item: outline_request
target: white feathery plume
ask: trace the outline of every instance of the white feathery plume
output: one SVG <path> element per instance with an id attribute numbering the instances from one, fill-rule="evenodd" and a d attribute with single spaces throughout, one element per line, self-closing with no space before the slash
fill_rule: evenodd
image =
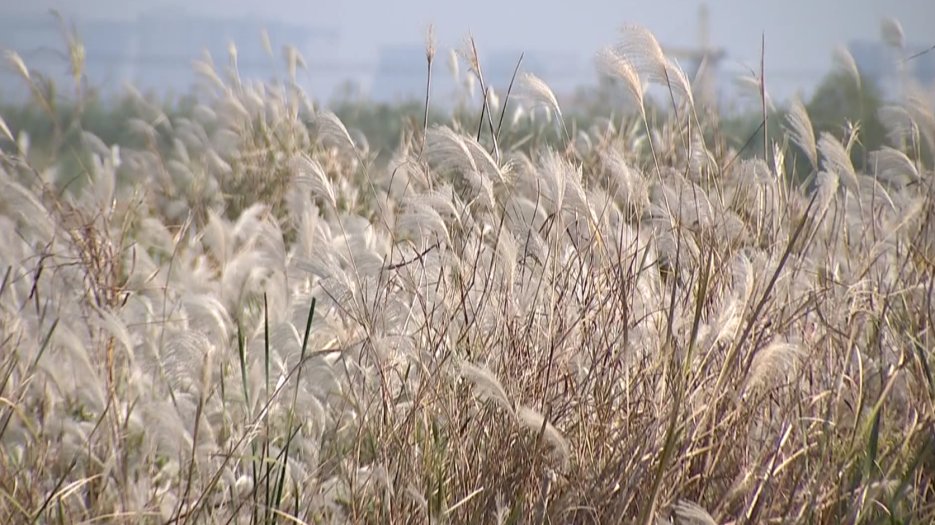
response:
<path id="1" fill-rule="evenodd" d="M 715 325 L 716 331 L 712 333 L 712 339 L 709 345 L 715 345 L 723 342 L 732 341 L 737 334 L 742 322 L 743 306 L 744 303 L 738 298 L 731 298 L 727 304 L 722 308 Z"/>
<path id="2" fill-rule="evenodd" d="M 192 116 L 199 124 L 206 125 L 204 124 L 211 125 L 217 122 L 218 116 L 211 108 L 203 104 L 196 104 L 194 108 L 192 108 Z"/>
<path id="3" fill-rule="evenodd" d="M 213 341 L 220 345 L 226 344 L 230 337 L 233 326 L 229 313 L 221 302 L 212 294 L 184 294 L 181 299 L 182 306 L 193 313 L 189 316 L 189 323 L 191 327 L 213 336 Z"/>
<path id="4" fill-rule="evenodd" d="M 516 127 L 523 118 L 527 116 L 527 112 L 519 105 L 515 105 L 511 113 L 510 118 L 510 127 Z"/>
<path id="5" fill-rule="evenodd" d="M 488 87 L 488 104 L 491 109 L 491 112 L 495 112 L 495 111 L 500 109 L 500 103 L 501 101 L 499 96 L 492 87 Z"/>
<path id="6" fill-rule="evenodd" d="M 888 139 L 892 145 L 900 146 L 904 142 L 910 139 L 914 132 L 915 124 L 909 112 L 903 107 L 892 105 L 882 106 L 878 111 L 877 115 L 881 123 L 886 130 Z"/>
<path id="7" fill-rule="evenodd" d="M 502 270 L 506 279 L 506 289 L 511 290 L 515 281 L 516 272 L 519 256 L 519 248 L 516 239 L 510 231 L 505 229 L 500 232 L 497 244 L 497 256 Z"/>
<path id="8" fill-rule="evenodd" d="M 60 323 L 52 336 L 52 342 L 58 352 L 48 353 L 43 356 L 41 365 L 50 375 L 59 388 L 68 387 L 73 388 L 72 393 L 95 409 L 103 409 L 106 403 L 105 385 L 91 361 L 88 349 L 90 345 L 65 323 Z"/>
<path id="9" fill-rule="evenodd" d="M 879 209 L 883 206 L 888 206 L 892 212 L 896 213 L 897 207 L 890 193 L 876 177 L 865 175 L 861 175 L 859 179 L 861 186 L 861 193 L 857 213 L 852 215 L 850 218 L 861 220 L 864 222 L 854 223 L 858 231 L 863 231 L 866 227 L 866 223 L 880 219 L 871 215 L 859 216 L 864 209 L 869 212 L 875 209 Z"/>
<path id="10" fill-rule="evenodd" d="M 238 313 L 243 311 L 244 301 L 256 294 L 261 294 L 270 286 L 266 282 L 272 271 L 267 265 L 263 254 L 255 250 L 246 250 L 239 253 L 230 260 L 224 269 L 221 281 L 221 294 L 225 307 L 228 311 Z"/>
<path id="11" fill-rule="evenodd" d="M 147 121 L 137 118 L 130 118 L 127 123 L 129 130 L 133 133 L 144 139 L 149 143 L 155 143 L 158 136 L 158 133 L 154 127 Z"/>
<path id="12" fill-rule="evenodd" d="M 369 152 L 370 148 L 369 142 L 365 134 L 361 130 L 354 128 L 347 131 L 352 140 L 352 144 L 358 149 L 360 150 L 363 155 L 365 155 Z"/>
<path id="13" fill-rule="evenodd" d="M 169 401 L 153 400 L 149 403 L 143 404 L 141 408 L 146 427 L 150 431 L 145 433 L 145 439 L 163 455 L 168 458 L 175 458 L 190 451 L 192 447 L 192 436 L 175 407 Z"/>
<path id="14" fill-rule="evenodd" d="M 225 83 L 218 75 L 210 56 L 209 54 L 202 59 L 197 59 L 192 62 L 192 66 L 196 74 L 210 82 L 208 83 L 219 91 L 225 90 L 227 87 Z"/>
<path id="15" fill-rule="evenodd" d="M 716 170 L 718 165 L 713 153 L 709 149 L 705 141 L 705 137 L 699 129 L 693 128 L 691 131 L 691 144 L 689 162 L 689 175 L 697 180 L 702 177 L 705 173 L 710 173 L 710 170 Z"/>
<path id="16" fill-rule="evenodd" d="M 236 79 L 237 78 L 238 56 L 239 56 L 238 51 L 236 45 L 233 41 L 229 41 L 227 46 L 229 63 L 232 75 L 230 75 Z"/>
<path id="17" fill-rule="evenodd" d="M 740 315 L 749 303 L 755 287 L 755 275 L 754 266 L 749 257 L 742 252 L 737 254 L 731 263 L 732 287 L 733 292 L 740 301 Z"/>
<path id="18" fill-rule="evenodd" d="M 208 141 L 206 132 L 201 124 L 186 118 L 179 118 L 175 120 L 176 128 L 176 135 L 183 144 L 187 147 L 190 152 L 199 152 L 203 151 Z"/>
<path id="19" fill-rule="evenodd" d="M 456 84 L 460 81 L 460 70 L 458 53 L 454 48 L 449 50 L 448 64 L 449 70 Z"/>
<path id="20" fill-rule="evenodd" d="M 838 139 L 828 132 L 822 132 L 818 142 L 818 149 L 822 155 L 825 169 L 835 173 L 843 180 L 846 188 L 853 192 L 858 192 L 859 186 L 857 175 L 849 154 L 842 143 Z"/>
<path id="21" fill-rule="evenodd" d="M 251 86 L 239 93 L 239 99 L 251 116 L 264 118 L 267 122 L 280 122 L 282 117 L 281 114 L 281 104 L 275 103 L 268 103 L 263 87 Z"/>
<path id="22" fill-rule="evenodd" d="M 475 75 L 467 74 L 464 79 L 465 86 L 467 90 L 469 98 L 473 99 L 477 88 L 477 78 Z"/>
<path id="23" fill-rule="evenodd" d="M 584 130 L 578 130 L 575 137 L 574 147 L 576 152 L 583 157 L 588 155 L 593 149 L 593 142 L 590 135 Z"/>
<path id="24" fill-rule="evenodd" d="M 637 169 L 630 167 L 622 153 L 617 148 L 608 148 L 602 152 L 601 157 L 604 167 L 609 173 L 614 184 L 612 188 L 617 196 L 636 211 L 641 212 L 649 206 L 649 194 L 646 182 Z"/>
<path id="25" fill-rule="evenodd" d="M 342 148 L 347 148 L 347 151 L 354 151 L 356 146 L 347 129 L 338 117 L 333 113 L 329 111 L 322 111 L 317 115 L 315 120 L 319 136 L 325 143 Z"/>
<path id="26" fill-rule="evenodd" d="M 517 420 L 528 430 L 532 432 L 537 433 L 544 429 L 543 436 L 548 443 L 551 444 L 563 465 L 567 465 L 571 454 L 571 449 L 569 443 L 553 424 L 545 420 L 544 416 L 539 412 L 527 406 L 520 406 L 516 412 Z"/>
<path id="27" fill-rule="evenodd" d="M 935 114 L 932 109 L 932 102 L 931 93 L 915 83 L 909 83 L 905 87 L 905 107 L 915 125 L 927 143 L 931 151 L 935 151 Z"/>
<path id="28" fill-rule="evenodd" d="M 690 81 L 685 73 L 682 69 L 679 64 L 670 59 L 666 60 L 666 74 L 668 80 L 666 86 L 682 97 L 688 103 L 689 107 L 694 107 L 694 96 Z"/>
<path id="29" fill-rule="evenodd" d="M 904 33 L 901 23 L 896 19 L 892 17 L 887 17 L 881 20 L 880 30 L 880 34 L 883 41 L 886 44 L 897 49 L 903 49 L 904 45 Z"/>
<path id="30" fill-rule="evenodd" d="M 261 43 L 263 50 L 269 58 L 273 58 L 273 50 L 271 41 L 269 33 L 267 29 L 263 28 L 260 35 Z"/>
<path id="31" fill-rule="evenodd" d="M 478 172 L 482 173 L 488 179 L 496 179 L 496 181 L 501 183 L 506 182 L 505 176 L 491 155 L 472 137 L 464 137 L 463 142 L 471 155 Z"/>
<path id="32" fill-rule="evenodd" d="M 423 245 L 430 244 L 440 237 L 450 246 L 451 240 L 448 225 L 437 210 L 424 201 L 417 198 L 408 200 L 404 211 L 399 218 L 396 225 L 398 230 L 412 232 L 417 240 L 421 240 Z M 432 237 L 426 234 L 435 234 Z"/>
<path id="33" fill-rule="evenodd" d="M 786 121 L 788 125 L 787 129 L 794 143 L 802 149 L 814 170 L 818 168 L 818 154 L 816 140 L 813 127 L 807 111 L 799 96 L 794 96 L 789 106 Z"/>
<path id="34" fill-rule="evenodd" d="M 110 155 L 110 149 L 101 139 L 91 132 L 86 131 L 82 131 L 80 133 L 82 144 L 94 154 L 104 158 Z"/>
<path id="35" fill-rule="evenodd" d="M 521 97 L 536 105 L 544 107 L 555 113 L 559 123 L 564 127 L 564 122 L 557 98 L 545 82 L 532 73 L 525 72 L 518 78 L 518 87 L 517 94 Z"/>
<path id="36" fill-rule="evenodd" d="M 635 67 L 615 50 L 611 48 L 607 48 L 600 52 L 597 59 L 599 69 L 605 74 L 612 77 L 620 79 L 623 83 L 625 89 L 639 109 L 641 115 L 645 116 L 644 93 L 644 89 L 638 73 Z"/>
<path id="37" fill-rule="evenodd" d="M 463 203 L 448 184 L 416 196 L 412 196 L 407 200 L 423 202 L 434 209 L 440 214 L 460 223 L 460 211 L 463 207 Z"/>
<path id="38" fill-rule="evenodd" d="M 227 261 L 233 256 L 233 247 L 230 232 L 230 224 L 214 210 L 208 210 L 208 219 L 201 235 L 202 242 L 221 267 L 225 266 Z M 171 247 L 171 237 L 170 242 L 166 247 Z"/>
<path id="39" fill-rule="evenodd" d="M 672 513 L 673 525 L 718 525 L 714 518 L 702 507 L 696 503 L 685 500 L 679 500 L 672 506 Z"/>
<path id="40" fill-rule="evenodd" d="M 34 193 L 13 180 L 12 181 L 4 170 L 0 170 L 0 212 L 14 220 L 18 228 L 28 229 L 38 236 L 37 242 L 50 243 L 57 229 L 50 213 Z"/>
<path id="41" fill-rule="evenodd" d="M 495 208 L 495 198 L 493 190 L 493 185 L 491 179 L 485 176 L 481 172 L 471 171 L 465 174 L 466 179 L 476 191 L 475 199 L 486 209 L 491 210 Z"/>
<path id="42" fill-rule="evenodd" d="M 666 85 L 666 68 L 667 60 L 655 36 L 645 27 L 629 25 L 621 29 L 621 39 L 616 48 L 617 54 L 631 64 L 640 77 L 657 84 Z"/>
<path id="43" fill-rule="evenodd" d="M 225 116 L 228 123 L 233 126 L 239 127 L 250 121 L 251 115 L 240 99 L 232 93 L 227 93 L 221 101 L 219 113 Z M 240 120 L 231 120 L 236 117 Z"/>
<path id="44" fill-rule="evenodd" d="M 113 207 L 116 189 L 116 164 L 113 157 L 119 154 L 119 150 L 115 150 L 109 156 L 103 157 L 95 155 L 92 158 L 91 168 L 90 172 L 92 179 L 90 185 L 85 188 L 84 195 L 85 202 L 102 210 L 107 210 Z"/>
<path id="45" fill-rule="evenodd" d="M 161 127 L 166 131 L 172 131 L 173 127 L 171 121 L 161 107 L 147 99 L 140 91 L 130 84 L 125 84 L 123 87 L 126 93 L 128 100 L 133 104 L 134 108 L 139 114 L 141 118 L 150 123 L 155 127 Z"/>
<path id="46" fill-rule="evenodd" d="M 182 171 L 190 172 L 189 166 L 192 164 L 189 154 L 188 148 L 185 142 L 178 138 L 173 139 L 173 146 L 172 153 L 178 158 L 173 158 L 170 162 L 182 164 L 175 169 Z"/>
<path id="47" fill-rule="evenodd" d="M 803 351 L 799 345 L 776 339 L 754 355 L 749 374 L 746 381 L 745 390 L 749 391 L 757 388 L 770 386 L 777 381 L 786 380 L 794 375 L 796 369 L 803 355 Z"/>
<path id="48" fill-rule="evenodd" d="M 443 170 L 453 170 L 462 172 L 479 170 L 471 152 L 462 136 L 447 126 L 435 126 L 428 130 L 426 151 L 429 161 Z"/>
<path id="49" fill-rule="evenodd" d="M 0 115 L 0 131 L 10 142 L 16 142 L 11 132 L 4 119 Z"/>
<path id="50" fill-rule="evenodd" d="M 11 50 L 7 50 L 5 53 L 5 57 L 7 61 L 20 76 L 26 81 L 30 81 L 30 72 L 19 54 Z"/>
<path id="51" fill-rule="evenodd" d="M 293 164 L 296 174 L 296 182 L 300 187 L 307 186 L 314 196 L 324 199 L 331 208 L 331 211 L 337 211 L 336 193 L 332 184 L 320 163 L 306 154 L 302 154 L 293 160 Z"/>
<path id="52" fill-rule="evenodd" d="M 752 75 L 744 75 L 734 80 L 738 88 L 746 95 L 759 100 L 761 96 L 761 92 L 760 79 Z M 765 102 L 768 110 L 773 111 L 775 108 L 771 97 L 767 90 L 765 93 Z"/>
<path id="53" fill-rule="evenodd" d="M 214 149 L 208 149 L 206 152 L 207 160 L 208 165 L 215 174 L 228 175 L 232 173 L 233 169 L 230 164 L 223 159 Z"/>
<path id="54" fill-rule="evenodd" d="M 286 61 L 289 79 L 295 82 L 298 67 L 301 66 L 303 70 L 307 70 L 307 65 L 303 55 L 294 46 L 288 45 L 283 48 L 284 59 Z"/>
<path id="55" fill-rule="evenodd" d="M 859 91 L 862 85 L 861 76 L 855 60 L 853 56 L 847 47 L 842 45 L 839 45 L 835 47 L 833 54 L 833 61 L 835 65 L 850 76 L 854 81 Z"/>
<path id="56" fill-rule="evenodd" d="M 474 191 L 476 197 L 483 201 L 488 209 L 493 207 L 494 203 L 493 186 L 493 177 L 499 182 L 504 182 L 505 178 L 502 171 L 498 168 L 496 163 L 473 138 L 462 136 L 446 126 L 437 126 L 430 129 L 427 136 L 426 151 L 429 162 L 442 170 L 451 170 L 463 177 L 469 184 Z"/>
<path id="57" fill-rule="evenodd" d="M 132 356 L 134 347 L 129 331 L 126 325 L 120 317 L 114 313 L 110 311 L 102 309 L 98 309 L 99 320 L 98 324 L 119 342 L 128 356 Z"/>
<path id="58" fill-rule="evenodd" d="M 204 372 L 203 366 L 208 360 L 207 354 L 214 352 L 214 346 L 206 336 L 199 331 L 187 330 L 169 334 L 161 351 L 158 360 L 158 365 L 169 387 L 174 391 L 180 391 L 207 394 L 199 391 L 205 385 L 203 380 Z"/>
<path id="59" fill-rule="evenodd" d="M 477 366 L 465 361 L 460 364 L 459 375 L 471 382 L 481 398 L 485 400 L 489 399 L 495 402 L 512 414 L 514 413 L 513 405 L 499 380 L 490 370 L 485 367 Z"/>
<path id="60" fill-rule="evenodd" d="M 568 180 L 569 174 L 574 168 L 570 166 L 558 153 L 549 148 L 542 156 L 539 169 L 542 174 L 541 178 L 545 184 L 542 185 L 543 195 L 553 203 L 552 213 L 559 214 L 565 209 L 566 203 L 566 193 L 569 187 Z"/>
<path id="61" fill-rule="evenodd" d="M 212 148 L 223 158 L 231 159 L 236 158 L 241 155 L 239 149 L 242 141 L 241 136 L 236 132 L 232 130 L 224 128 L 220 128 L 214 132 L 210 139 Z"/>
<path id="62" fill-rule="evenodd" d="M 837 192 L 839 184 L 839 177 L 835 172 L 820 171 L 816 178 L 816 190 L 818 194 L 816 201 L 818 205 L 816 217 L 822 217 L 827 211 Z"/>
<path id="63" fill-rule="evenodd" d="M 170 175 L 173 183 L 178 187 L 186 187 L 192 185 L 195 180 L 195 176 L 190 168 L 191 164 L 185 160 L 171 159 L 166 164 L 166 168 Z M 185 156 L 188 157 L 183 146 L 177 149 L 179 153 L 185 152 Z"/>
<path id="64" fill-rule="evenodd" d="M 621 39 L 616 48 L 617 54 L 631 64 L 640 78 L 652 83 L 671 89 L 674 94 L 693 104 L 693 97 L 691 87 L 684 73 L 678 65 L 667 58 L 655 37 L 648 29 L 640 26 L 625 26 L 621 32 Z"/>
<path id="65" fill-rule="evenodd" d="M 882 179 L 897 184 L 904 185 L 910 181 L 919 181 L 921 177 L 916 165 L 904 152 L 884 145 L 880 150 L 870 153 L 870 164 L 873 168 L 875 174 Z"/>

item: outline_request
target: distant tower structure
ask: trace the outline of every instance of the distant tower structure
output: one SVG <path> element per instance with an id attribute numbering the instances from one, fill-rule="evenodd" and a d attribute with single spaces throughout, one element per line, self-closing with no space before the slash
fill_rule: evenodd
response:
<path id="1" fill-rule="evenodd" d="M 713 81 L 717 74 L 719 64 L 726 56 L 725 49 L 711 45 L 710 30 L 710 15 L 707 4 L 703 3 L 699 6 L 698 17 L 698 43 L 696 47 L 666 47 L 666 53 L 679 61 L 698 89 L 710 96 L 714 97 L 714 88 Z"/>

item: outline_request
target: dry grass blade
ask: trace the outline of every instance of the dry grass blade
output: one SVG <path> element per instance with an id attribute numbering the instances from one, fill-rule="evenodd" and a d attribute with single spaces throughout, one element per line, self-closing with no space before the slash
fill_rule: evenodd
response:
<path id="1" fill-rule="evenodd" d="M 540 105 L 549 109 L 555 116 L 564 130 L 564 121 L 560 107 L 557 98 L 547 84 L 538 77 L 531 73 L 525 72 L 520 75 L 518 87 L 519 87 L 518 95 L 529 101 L 535 105 Z M 567 136 L 567 129 L 564 134 Z"/>

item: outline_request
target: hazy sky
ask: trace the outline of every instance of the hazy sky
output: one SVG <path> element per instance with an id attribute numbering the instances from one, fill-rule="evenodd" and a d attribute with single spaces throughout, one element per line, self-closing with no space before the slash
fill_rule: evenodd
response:
<path id="1" fill-rule="evenodd" d="M 187 12 L 220 16 L 253 16 L 302 24 L 331 27 L 340 31 L 340 38 L 324 51 L 338 60 L 373 61 L 381 45 L 422 42 L 425 27 L 433 22 L 441 46 L 456 46 L 470 31 L 481 49 L 501 49 L 574 52 L 585 57 L 614 42 L 619 27 L 630 22 L 648 27 L 665 46 L 692 45 L 696 43 L 699 0 L 605 0 L 549 1 L 474 0 L 457 2 L 442 0 L 356 0 L 327 2 L 319 0 L 202 0 L 186 3 L 175 0 L 0 0 L 0 17 L 9 12 L 42 12 L 54 7 L 67 16 L 129 18 L 155 7 L 184 5 Z M 832 47 L 858 38 L 879 39 L 880 19 L 890 15 L 901 21 L 907 41 L 927 46 L 935 45 L 935 0 L 709 0 L 711 43 L 727 49 L 727 68 L 758 67 L 761 35 L 765 32 L 767 78 L 787 83 L 822 74 L 830 66 Z"/>

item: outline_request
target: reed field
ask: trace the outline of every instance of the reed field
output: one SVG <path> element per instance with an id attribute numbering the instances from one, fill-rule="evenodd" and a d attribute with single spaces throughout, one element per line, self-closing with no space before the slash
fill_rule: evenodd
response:
<path id="1" fill-rule="evenodd" d="M 597 60 L 622 102 L 584 124 L 569 118 L 546 83 L 519 68 L 510 86 L 488 86 L 472 41 L 459 53 L 460 74 L 478 86 L 468 112 L 440 123 L 428 118 L 434 95 L 427 81 L 425 113 L 406 123 L 392 151 L 372 151 L 366 138 L 302 91 L 295 79 L 301 56 L 289 54 L 281 80 L 242 79 L 232 58 L 195 63 L 198 100 L 187 112 L 168 112 L 150 98 L 130 90 L 123 145 L 110 144 L 81 126 L 82 49 L 76 40 L 69 47 L 76 85 L 56 92 L 14 52 L 4 58 L 33 94 L 30 103 L 53 122 L 45 141 L 20 133 L 7 117 L 0 128 L 0 523 L 828 523 L 930 523 L 935 521 L 935 335 L 935 203 L 933 90 L 908 81 L 874 115 L 885 136 L 872 150 L 859 119 L 819 130 L 797 98 L 782 113 L 772 107 L 760 70 L 749 79 L 761 126 L 744 137 L 726 137 L 718 111 L 646 29 L 627 26 Z M 868 88 L 847 54 L 839 56 L 840 81 L 857 92 Z M 444 74 L 446 57 L 427 41 L 425 79 Z M 67 119 L 54 109 L 64 95 L 74 102 Z"/>

